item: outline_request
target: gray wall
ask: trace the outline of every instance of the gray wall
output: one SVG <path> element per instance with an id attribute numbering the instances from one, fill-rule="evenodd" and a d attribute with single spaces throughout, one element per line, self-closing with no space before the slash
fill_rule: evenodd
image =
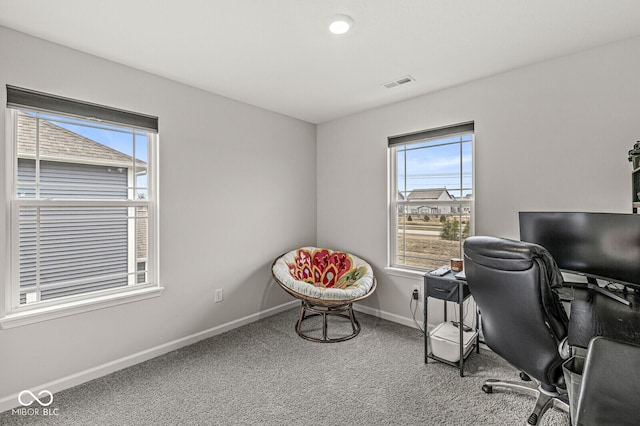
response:
<path id="1" fill-rule="evenodd" d="M 371 262 L 379 281 L 376 294 L 363 302 L 369 312 L 410 324 L 409 298 L 413 285 L 421 285 L 421 280 L 388 275 L 383 269 L 387 264 L 387 172 L 388 168 L 387 137 L 460 122 L 475 120 L 476 234 L 518 238 L 518 210 L 543 210 L 631 212 L 631 167 L 626 154 L 640 134 L 640 37 L 515 70 L 421 97 L 321 124 L 317 128 L 318 245 L 351 250 Z M 430 316 L 430 324 L 441 320 Z"/>
<path id="2" fill-rule="evenodd" d="M 315 126 L 310 124 L 202 91 L 0 27 L 0 109 L 4 112 L 6 101 L 5 85 L 10 84 L 158 116 L 160 125 L 160 272 L 165 291 L 161 297 L 0 331 L 0 402 L 23 390 L 60 380 L 219 326 L 231 323 L 281 305 L 292 300 L 270 278 L 270 264 L 275 257 L 286 250 L 316 243 Z M 0 191 L 6 199 L 5 148 L 0 150 Z M 6 241 L 7 209 L 0 209 L 0 241 Z M 224 288 L 224 302 L 214 304 L 215 288 Z M 0 116 L 0 146 L 5 144 L 5 118 Z M 0 259 L 8 259 L 6 244 L 0 244 Z M 0 305 L 4 306 L 4 289 L 0 288 Z"/>
<path id="3" fill-rule="evenodd" d="M 517 211 L 528 209 L 544 209 L 630 212 L 630 166 L 625 155 L 640 135 L 640 38 L 553 60 L 316 126 L 312 125 L 202 91 L 15 32 L 0 28 L 0 105 L 5 105 L 5 83 L 160 116 L 161 278 L 166 291 L 157 298 L 7 330 L 0 330 L 0 402 L 20 391 L 94 369 L 192 335 L 239 320 L 290 301 L 269 277 L 270 260 L 287 249 L 312 244 L 351 251 L 371 261 L 380 282 L 375 295 L 363 302 L 366 310 L 394 320 L 410 323 L 408 304 L 411 288 L 421 281 L 386 274 L 387 256 L 387 136 L 472 120 L 476 123 L 476 233 L 517 237 Z M 224 303 L 213 304 L 215 288 L 224 288 Z M 0 232 L 5 240 L 6 210 L 0 210 Z M 5 197 L 5 172 L 0 173 L 0 190 Z M 5 121 L 0 116 L 0 139 L 4 143 Z M 0 245 L 0 259 L 7 259 L 6 245 Z M 4 169 L 4 150 L 0 150 L 0 163 Z M 0 304 L 4 304 L 4 291 L 0 291 Z"/>

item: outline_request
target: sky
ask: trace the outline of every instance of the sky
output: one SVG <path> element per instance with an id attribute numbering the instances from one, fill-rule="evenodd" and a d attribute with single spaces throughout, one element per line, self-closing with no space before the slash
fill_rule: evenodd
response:
<path id="1" fill-rule="evenodd" d="M 402 192 L 415 189 L 444 188 L 448 189 L 451 194 L 458 197 L 471 193 L 472 183 L 472 134 L 427 141 L 398 147 L 397 156 L 398 190 Z M 405 166 L 409 173 L 405 175 Z M 462 162 L 461 159 L 461 146 L 462 148 Z"/>

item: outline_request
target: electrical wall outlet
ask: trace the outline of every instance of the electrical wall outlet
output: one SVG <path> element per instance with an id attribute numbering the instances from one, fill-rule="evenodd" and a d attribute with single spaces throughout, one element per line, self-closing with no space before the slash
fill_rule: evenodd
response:
<path id="1" fill-rule="evenodd" d="M 215 292 L 215 303 L 218 303 L 223 301 L 223 289 L 216 289 Z"/>
<path id="2" fill-rule="evenodd" d="M 416 285 L 414 285 L 413 288 L 412 293 L 414 300 L 420 300 L 420 286 Z M 417 298 L 416 295 L 416 291 L 417 293 Z"/>

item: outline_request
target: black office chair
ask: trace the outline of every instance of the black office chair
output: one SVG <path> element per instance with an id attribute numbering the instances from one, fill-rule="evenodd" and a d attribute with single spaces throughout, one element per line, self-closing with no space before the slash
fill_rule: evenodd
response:
<path id="1" fill-rule="evenodd" d="M 557 390 L 565 388 L 562 366 L 564 360 L 559 351 L 559 347 L 567 335 L 568 319 L 561 302 L 553 289 L 562 285 L 563 280 L 555 262 L 546 249 L 536 244 L 491 237 L 469 237 L 464 244 L 464 266 L 467 283 L 480 312 L 482 329 L 485 343 L 495 352 L 515 367 L 538 382 L 513 382 L 490 379 L 485 381 L 483 390 L 490 394 L 495 386 L 516 389 L 537 397 L 536 406 L 527 420 L 528 424 L 534 425 L 553 404 L 568 412 L 569 408 L 566 392 L 561 393 Z"/>

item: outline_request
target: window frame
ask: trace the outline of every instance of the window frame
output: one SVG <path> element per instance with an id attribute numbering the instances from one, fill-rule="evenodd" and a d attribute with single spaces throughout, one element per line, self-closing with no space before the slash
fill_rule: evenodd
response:
<path id="1" fill-rule="evenodd" d="M 425 204 L 424 200 L 413 201 L 409 200 L 402 201 L 398 199 L 398 147 L 414 145 L 430 141 L 435 141 L 457 136 L 471 135 L 471 191 L 473 195 L 470 200 L 434 201 L 429 201 L 429 205 L 465 207 L 469 209 L 470 223 L 469 236 L 474 235 L 476 218 L 475 211 L 476 187 L 475 181 L 476 163 L 475 159 L 476 137 L 473 121 L 451 126 L 447 126 L 404 135 L 389 137 L 388 156 L 389 165 L 388 180 L 389 184 L 388 203 L 388 262 L 387 271 L 402 276 L 411 277 L 418 273 L 418 276 L 435 268 L 408 265 L 398 262 L 400 254 L 398 245 L 399 227 L 399 207 L 404 206 L 420 206 Z M 464 241 L 461 234 L 458 240 L 460 257 L 463 253 L 462 247 Z M 461 141 L 453 143 L 462 145 L 467 142 Z M 423 149 L 433 148 L 438 145 L 434 145 Z M 462 170 L 460 176 L 462 180 Z M 461 218 L 461 213 L 457 216 Z"/>
<path id="2" fill-rule="evenodd" d="M 37 109 L 8 105 L 5 111 L 5 180 L 7 230 L 6 249 L 7 249 L 4 297 L 4 304 L 0 304 L 0 327 L 9 328 L 60 317 L 158 296 L 163 292 L 164 288 L 160 286 L 159 269 L 159 248 L 158 155 L 159 133 L 146 129 L 142 129 L 147 134 L 147 195 L 145 199 L 111 200 L 23 198 L 18 197 L 18 158 L 17 137 L 18 115 L 20 110 L 39 111 L 57 116 L 92 121 L 90 117 L 76 116 L 58 111 Z M 146 269 L 147 283 L 137 284 L 137 276 L 133 274 L 133 281 L 127 286 L 109 289 L 104 289 L 20 305 L 20 240 L 19 235 L 20 219 L 19 215 L 20 207 L 125 207 L 134 209 L 139 206 L 147 206 L 147 244 Z M 101 124 L 112 125 L 137 130 L 132 124 L 102 121 Z"/>

